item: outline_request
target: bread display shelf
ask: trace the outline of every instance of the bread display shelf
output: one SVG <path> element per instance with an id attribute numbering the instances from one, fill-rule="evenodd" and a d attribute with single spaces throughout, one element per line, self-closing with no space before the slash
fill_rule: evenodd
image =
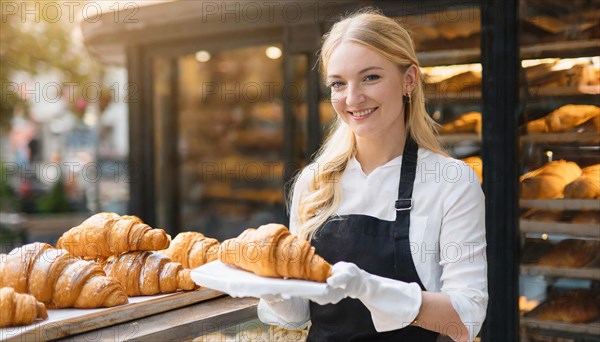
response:
<path id="1" fill-rule="evenodd" d="M 549 133 L 529 134 L 521 136 L 521 141 L 531 143 L 569 143 L 573 142 L 584 143 L 596 143 L 600 141 L 600 134 L 593 132 L 586 132 L 582 133 L 572 132 L 568 132 L 564 133 Z"/>
<path id="2" fill-rule="evenodd" d="M 600 210 L 600 200 L 596 199 L 543 199 L 523 200 L 522 198 L 519 202 L 520 207 L 540 209 L 549 210 Z"/>
<path id="3" fill-rule="evenodd" d="M 582 323 L 577 324 L 553 321 L 547 321 L 529 317 L 522 317 L 520 321 L 520 326 L 529 329 L 539 329 L 559 331 L 572 333 L 587 334 L 591 334 L 596 336 L 600 335 L 600 322 Z"/>
<path id="4" fill-rule="evenodd" d="M 591 88 L 591 92 L 583 92 L 577 87 L 573 86 L 555 87 L 531 86 L 527 100 L 539 100 L 543 99 L 549 101 L 558 101 L 558 103 L 566 103 L 564 102 L 587 104 L 600 104 L 598 97 L 599 87 L 595 86 Z M 480 102 L 482 93 L 480 89 L 474 88 L 468 89 L 461 92 L 451 91 L 442 88 L 437 91 L 440 93 L 429 97 L 427 103 L 435 105 L 456 104 L 469 104 L 475 102 Z M 536 101 L 531 101 L 535 105 Z"/>
<path id="5" fill-rule="evenodd" d="M 597 224 L 579 224 L 555 222 L 546 222 L 527 220 L 521 219 L 519 222 L 521 232 L 526 233 L 535 233 L 558 234 L 564 234 L 581 237 L 587 237 L 600 238 L 600 230 Z"/>
<path id="6" fill-rule="evenodd" d="M 463 142 L 481 142 L 481 135 L 479 135 L 474 133 L 470 133 L 468 134 L 452 134 L 440 135 L 440 140 L 443 144 L 447 145 L 451 145 L 456 144 Z"/>
<path id="7" fill-rule="evenodd" d="M 600 268 L 596 267 L 582 268 L 558 268 L 541 266 L 525 265 L 521 265 L 520 268 L 521 273 L 532 276 L 537 276 L 539 275 L 551 277 L 561 277 L 581 279 L 600 280 Z"/>
<path id="8" fill-rule="evenodd" d="M 48 310 L 48 319 L 23 327 L 12 327 L 0 329 L 0 341 L 19 341 L 30 340 L 39 341 L 52 340 L 110 326 L 132 320 L 183 307 L 196 303 L 222 296 L 222 293 L 210 289 L 202 288 L 196 291 L 180 292 L 171 294 L 152 296 L 131 297 L 128 304 L 109 308 L 95 309 L 70 309 Z"/>
<path id="9" fill-rule="evenodd" d="M 600 39 L 588 39 L 590 40 L 567 41 L 554 42 L 537 44 L 529 46 L 521 46 L 520 51 L 521 59 L 556 58 L 568 58 L 586 56 L 593 56 L 597 55 L 597 48 L 600 43 Z M 417 56 L 422 66 L 433 66 L 459 64 L 477 63 L 481 61 L 480 52 L 480 48 L 467 48 L 463 49 L 442 50 L 418 53 Z"/>

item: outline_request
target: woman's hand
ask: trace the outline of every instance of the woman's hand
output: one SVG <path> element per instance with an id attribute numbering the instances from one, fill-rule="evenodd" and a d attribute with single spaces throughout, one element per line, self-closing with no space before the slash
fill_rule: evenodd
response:
<path id="1" fill-rule="evenodd" d="M 332 267 L 332 275 L 327 280 L 328 285 L 334 288 L 343 289 L 344 293 L 349 297 L 358 299 L 370 310 L 375 328 L 380 332 L 399 329 L 411 324 L 419 312 L 422 300 L 422 291 L 418 283 L 409 283 L 373 275 L 361 269 L 353 263 L 339 262 Z"/>

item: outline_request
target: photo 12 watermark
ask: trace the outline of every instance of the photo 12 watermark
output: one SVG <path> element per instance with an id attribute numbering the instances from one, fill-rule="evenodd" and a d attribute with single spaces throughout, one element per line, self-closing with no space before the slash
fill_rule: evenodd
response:
<path id="1" fill-rule="evenodd" d="M 93 23 L 99 22 L 101 19 L 105 21 L 111 21 L 117 23 L 136 24 L 140 21 L 137 17 L 140 7 L 138 3 L 133 1 L 129 2 L 113 1 L 107 1 L 1 1 L 2 23 L 6 23 L 10 21 L 17 21 L 23 23 L 38 23 L 47 22 L 51 23 L 64 22 L 74 23 L 82 21 Z"/>

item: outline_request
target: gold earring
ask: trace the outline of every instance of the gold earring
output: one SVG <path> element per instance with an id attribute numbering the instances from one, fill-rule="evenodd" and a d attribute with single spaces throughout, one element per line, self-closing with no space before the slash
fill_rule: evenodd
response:
<path id="1" fill-rule="evenodd" d="M 408 102 L 410 106 L 411 104 L 411 93 L 409 92 L 407 92 L 406 96 L 408 97 Z"/>

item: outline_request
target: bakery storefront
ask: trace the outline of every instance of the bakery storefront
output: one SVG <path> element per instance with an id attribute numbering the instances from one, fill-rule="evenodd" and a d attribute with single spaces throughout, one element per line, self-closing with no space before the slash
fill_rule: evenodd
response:
<path id="1" fill-rule="evenodd" d="M 570 2 L 521 0 L 488 2 L 470 1 L 330 1 L 229 2 L 181 1 L 161 3 L 139 8 L 125 20 L 115 21 L 107 16 L 94 23 L 84 22 L 82 28 L 87 47 L 104 64 L 125 66 L 128 72 L 130 163 L 131 176 L 129 212 L 152 226 L 164 228 L 173 238 L 180 232 L 197 231 L 221 241 L 268 222 L 288 221 L 285 202 L 290 181 L 319 147 L 334 115 L 325 86 L 321 83 L 316 57 L 321 37 L 341 15 L 369 4 L 403 23 L 412 34 L 426 78 L 427 110 L 441 125 L 441 138 L 452 156 L 463 159 L 476 170 L 486 196 L 487 259 L 490 298 L 487 317 L 478 339 L 485 341 L 599 341 L 600 331 L 600 203 L 598 199 L 600 151 L 600 17 L 598 0 Z M 97 317 L 93 328 L 73 330 L 83 338 L 119 334 L 118 339 L 191 339 L 220 331 L 222 338 L 256 334 L 256 299 L 219 297 L 210 291 L 197 295 L 192 306 L 164 301 L 155 306 L 173 305 L 152 319 L 152 309 L 137 318 L 135 327 L 124 320 L 107 326 Z"/>

